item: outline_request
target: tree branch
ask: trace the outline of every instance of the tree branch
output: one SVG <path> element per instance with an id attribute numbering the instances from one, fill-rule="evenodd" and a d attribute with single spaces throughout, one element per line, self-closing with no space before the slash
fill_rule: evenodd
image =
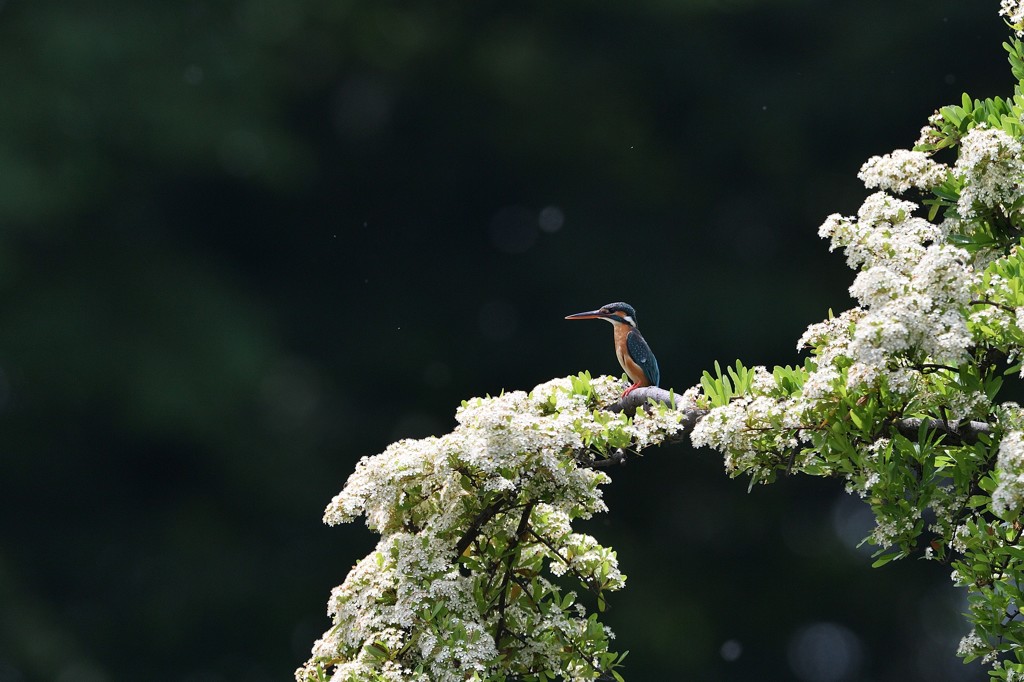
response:
<path id="1" fill-rule="evenodd" d="M 485 524 L 501 510 L 501 506 L 508 501 L 502 497 L 480 511 L 480 512 L 457 543 L 455 549 L 455 561 L 458 562 L 473 541 L 479 534 L 481 528 Z M 460 574 L 465 569 L 460 563 Z"/>
<path id="2" fill-rule="evenodd" d="M 900 434 L 912 441 L 917 441 L 922 423 L 927 423 L 928 430 L 937 432 L 945 436 L 945 443 L 952 445 L 970 445 L 978 442 L 980 436 L 992 434 L 993 426 L 987 422 L 975 421 L 969 421 L 961 423 L 953 423 L 935 418 L 926 419 L 920 418 L 903 418 L 893 422 L 892 426 Z"/>
<path id="3" fill-rule="evenodd" d="M 702 417 L 707 414 L 708 410 L 693 408 L 683 409 L 680 404 L 680 395 L 658 387 L 643 387 L 635 389 L 628 394 L 604 409 L 613 412 L 621 412 L 631 417 L 635 415 L 637 409 L 647 405 L 652 401 L 679 410 L 683 415 L 680 423 L 682 428 L 666 441 L 675 442 L 683 440 L 693 429 Z M 622 461 L 620 460 L 607 460 L 606 466 Z"/>
<path id="4" fill-rule="evenodd" d="M 679 408 L 680 395 L 658 387 L 649 386 L 635 389 L 614 403 L 604 408 L 612 412 L 623 412 L 629 416 L 633 416 L 638 408 L 646 405 L 651 401 L 663 404 L 673 408 Z M 695 409 L 694 413 L 699 416 L 703 416 L 706 411 Z"/>
<path id="5" fill-rule="evenodd" d="M 970 445 L 978 442 L 979 436 L 993 433 L 993 425 L 986 422 L 972 421 L 960 423 L 951 423 L 935 418 L 903 418 L 893 422 L 892 427 L 899 433 L 910 440 L 917 441 L 922 423 L 927 421 L 927 428 L 945 436 L 945 443 L 952 445 Z M 626 396 L 605 408 L 612 412 L 622 412 L 632 417 L 638 408 L 646 405 L 651 401 L 679 409 L 679 395 L 657 387 L 642 387 L 632 391 Z M 689 408 L 679 410 L 684 414 L 681 423 L 683 428 L 673 436 L 673 440 L 681 440 L 692 431 L 695 425 L 707 414 L 707 410 Z M 621 460 L 612 458 L 601 462 L 605 466 L 620 463 Z"/>
<path id="6" fill-rule="evenodd" d="M 626 461 L 626 453 L 622 448 L 618 448 L 613 452 L 611 456 L 605 459 L 581 462 L 582 466 L 593 468 L 607 468 L 618 465 L 625 465 Z"/>
<path id="7" fill-rule="evenodd" d="M 495 643 L 500 645 L 500 641 L 504 633 L 508 590 L 513 570 L 513 564 L 518 554 L 519 546 L 529 527 L 530 516 L 535 505 L 535 501 L 531 500 L 526 505 L 523 511 L 515 534 L 506 550 L 507 555 L 504 579 L 500 588 L 498 610 L 499 617 L 494 638 Z"/>

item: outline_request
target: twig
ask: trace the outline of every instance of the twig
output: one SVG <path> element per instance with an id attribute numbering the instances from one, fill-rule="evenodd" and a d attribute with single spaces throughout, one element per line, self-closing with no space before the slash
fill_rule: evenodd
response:
<path id="1" fill-rule="evenodd" d="M 567 559 L 561 555 L 557 548 L 548 540 L 531 528 L 529 532 L 536 540 L 547 547 L 577 578 L 583 584 L 590 590 L 597 594 L 601 593 L 600 586 L 596 585 L 594 579 L 583 574 Z"/>
<path id="2" fill-rule="evenodd" d="M 610 457 L 600 460 L 595 460 L 590 462 L 584 463 L 584 466 L 591 468 L 608 468 L 617 465 L 626 465 L 626 452 L 621 448 L 619 448 L 614 451 Z"/>
<path id="3" fill-rule="evenodd" d="M 593 654 L 588 654 L 565 633 L 568 644 L 593 670 L 602 675 L 596 680 L 615 680 L 607 672 L 600 669 L 592 663 Z M 513 575 L 512 579 L 521 589 L 523 593 L 530 601 L 536 609 L 540 610 L 540 605 L 533 597 L 530 585 L 517 576 Z M 511 630 L 507 630 L 508 634 L 519 641 L 524 645 L 529 645 L 530 641 L 524 636 Z M 537 535 L 531 528 L 529 533 L 537 537 Z"/>
<path id="4" fill-rule="evenodd" d="M 1018 522 L 1015 522 L 1015 534 L 1013 538 L 1006 546 L 1016 547 L 1024 533 L 1024 526 Z M 997 580 L 1002 578 L 1005 574 L 1005 572 L 1011 562 L 1011 556 L 1007 555 L 1002 565 L 998 567 L 995 577 Z"/>
<path id="5" fill-rule="evenodd" d="M 989 305 L 1003 310 L 1008 313 L 1015 314 L 1016 310 L 1009 306 L 987 299 L 976 299 L 969 301 L 968 305 Z"/>
<path id="6" fill-rule="evenodd" d="M 967 421 L 959 423 L 948 422 L 935 418 L 902 418 L 893 422 L 892 426 L 900 434 L 912 441 L 917 441 L 922 424 L 926 423 L 928 430 L 935 431 L 945 436 L 945 443 L 951 445 L 970 445 L 978 442 L 980 436 L 993 434 L 993 426 L 987 422 L 975 421 Z"/>
<path id="7" fill-rule="evenodd" d="M 481 528 L 485 524 L 499 512 L 503 503 L 506 502 L 505 498 L 500 498 L 483 509 L 482 509 L 455 546 L 456 553 L 455 556 L 456 563 L 479 533 Z"/>
<path id="8" fill-rule="evenodd" d="M 536 502 L 531 499 L 524 508 L 515 535 L 512 539 L 506 551 L 507 555 L 504 579 L 500 588 L 498 610 L 499 616 L 494 639 L 496 644 L 500 643 L 505 627 L 505 618 L 506 602 L 509 584 L 512 574 L 514 561 L 522 538 L 529 526 L 529 519 Z"/>
<path id="9" fill-rule="evenodd" d="M 944 370 L 952 372 L 958 372 L 958 368 L 946 365 L 934 363 L 923 363 L 912 366 L 923 373 Z"/>

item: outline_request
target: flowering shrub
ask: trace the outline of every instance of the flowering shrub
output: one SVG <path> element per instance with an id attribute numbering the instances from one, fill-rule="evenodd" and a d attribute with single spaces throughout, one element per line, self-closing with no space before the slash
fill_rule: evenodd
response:
<path id="1" fill-rule="evenodd" d="M 295 673 L 299 682 L 330 679 L 339 682 L 396 681 L 451 682 L 470 680 L 622 679 L 617 671 L 623 656 L 609 650 L 612 633 L 586 607 L 587 600 L 602 612 L 607 593 L 622 588 L 625 578 L 618 569 L 615 552 L 572 528 L 573 521 L 606 511 L 600 487 L 611 479 L 599 469 L 624 447 L 636 452 L 681 432 L 681 412 L 652 405 L 630 417 L 597 409 L 616 400 L 622 387 L 613 378 L 583 375 L 546 382 L 528 394 L 520 391 L 465 402 L 457 413 L 458 428 L 443 437 L 399 441 L 377 456 L 362 459 L 342 491 L 327 508 L 324 519 L 331 525 L 365 517 L 367 525 L 382 536 L 375 550 L 352 569 L 343 584 L 334 590 L 328 608 L 335 625 L 314 645 L 312 658 Z"/>
<path id="2" fill-rule="evenodd" d="M 1017 84 L 1012 98 L 977 100 L 964 95 L 960 105 L 943 107 L 930 118 L 913 150 L 899 150 L 866 161 L 859 176 L 871 193 L 855 216 L 830 215 L 819 231 L 834 249 L 842 249 L 856 274 L 850 292 L 859 305 L 810 327 L 797 344 L 811 355 L 796 367 L 737 367 L 705 375 L 698 404 L 711 410 L 695 427 L 691 440 L 721 450 L 731 475 L 748 474 L 753 482 L 771 483 L 781 471 L 844 477 L 849 491 L 871 506 L 877 523 L 866 541 L 877 547 L 875 565 L 915 555 L 948 567 L 954 584 L 967 588 L 971 629 L 962 641 L 957 654 L 991 664 L 994 679 L 1024 680 L 1024 620 L 1020 615 L 1024 577 L 1024 409 L 1000 397 L 1011 384 L 1021 384 L 1024 342 L 1024 51 L 1019 39 L 1005 45 Z M 1003 0 L 1001 12 L 1020 36 L 1024 28 L 1022 3 Z"/>
<path id="3" fill-rule="evenodd" d="M 857 273 L 849 290 L 859 305 L 809 327 L 797 344 L 810 355 L 798 366 L 716 368 L 677 400 L 659 388 L 635 391 L 633 407 L 652 397 L 675 403 L 676 409 L 649 403 L 634 414 L 607 410 L 622 389 L 613 378 L 582 375 L 545 383 L 530 393 L 514 392 L 462 404 L 455 431 L 439 438 L 399 441 L 376 457 L 364 458 L 324 515 L 329 525 L 362 518 L 382 539 L 333 592 L 328 608 L 335 625 L 314 645 L 312 658 L 295 673 L 298 681 L 620 680 L 621 655 L 610 650 L 612 634 L 586 606 L 602 611 L 607 594 L 625 584 L 613 551 L 572 528 L 572 521 L 605 511 L 600 486 L 610 481 L 601 468 L 628 450 L 638 451 L 690 431 L 693 444 L 720 450 L 730 475 L 748 475 L 752 484 L 773 482 L 781 472 L 838 477 L 875 512 L 876 526 L 865 541 L 877 547 L 875 566 L 914 555 L 947 567 L 955 585 L 967 588 L 970 629 L 956 653 L 991 664 L 996 679 L 1024 680 L 1024 518 L 1024 409 L 1000 396 L 1024 375 L 1024 49 L 1017 39 L 1005 45 L 1017 84 L 1012 97 L 979 100 L 968 97 L 931 115 L 914 148 L 868 159 L 858 175 L 871 193 L 855 216 L 830 215 L 819 231 Z M 1002 0 L 1001 13 L 1019 36 L 1024 35 L 1024 2 Z"/>

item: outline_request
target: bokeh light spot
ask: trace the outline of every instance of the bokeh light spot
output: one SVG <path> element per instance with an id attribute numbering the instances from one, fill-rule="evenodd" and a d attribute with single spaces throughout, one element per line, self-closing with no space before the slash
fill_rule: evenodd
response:
<path id="1" fill-rule="evenodd" d="M 720 649 L 720 653 L 723 659 L 728 662 L 734 662 L 742 655 L 742 646 L 736 639 L 729 639 L 723 643 Z"/>
<path id="2" fill-rule="evenodd" d="M 393 95 L 390 88 L 381 80 L 366 76 L 357 76 L 346 82 L 336 93 L 334 105 L 334 116 L 335 128 L 339 135 L 350 140 L 357 140 L 375 136 L 387 128 L 391 120 L 393 104 Z"/>
<path id="3" fill-rule="evenodd" d="M 839 624 L 828 622 L 818 622 L 802 628 L 791 639 L 788 648 L 788 657 L 791 668 L 798 678 L 807 682 L 841 682 L 845 680 L 857 679 L 862 659 L 862 648 L 859 638 L 847 628 Z"/>
<path id="4" fill-rule="evenodd" d="M 502 252 L 510 254 L 518 254 L 525 253 L 536 243 L 538 236 L 538 226 L 536 217 L 533 212 L 521 206 L 509 206 L 499 209 L 490 220 L 489 230 L 491 241 L 495 248 Z"/>
<path id="5" fill-rule="evenodd" d="M 185 68 L 183 75 L 183 80 L 190 85 L 199 85 L 204 80 L 205 74 L 203 69 L 200 65 L 192 64 Z"/>
<path id="6" fill-rule="evenodd" d="M 875 524 L 874 516 L 870 507 L 864 504 L 859 498 L 842 493 L 837 499 L 832 511 L 832 523 L 834 532 L 844 546 L 852 552 L 868 556 L 873 553 L 874 548 L 862 540 L 874 530 Z"/>
<path id="7" fill-rule="evenodd" d="M 564 223 L 564 214 L 562 210 L 555 206 L 547 206 L 540 211 L 538 221 L 540 229 L 546 232 L 551 233 L 559 231 L 562 227 Z"/>

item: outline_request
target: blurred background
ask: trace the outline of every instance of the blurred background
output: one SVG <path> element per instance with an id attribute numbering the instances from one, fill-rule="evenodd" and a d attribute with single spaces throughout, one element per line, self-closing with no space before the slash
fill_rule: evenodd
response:
<path id="1" fill-rule="evenodd" d="M 321 513 L 359 459 L 396 439 L 446 433 L 461 400 L 579 372 L 619 373 L 607 325 L 563 322 L 563 315 L 618 300 L 630 301 L 661 364 L 664 385 L 684 390 L 716 361 L 767 364 L 798 362 L 795 342 L 807 325 L 847 307 L 852 273 L 815 233 L 828 213 L 854 213 L 866 194 L 855 173 L 869 156 L 912 146 L 927 116 L 966 90 L 978 98 L 1013 93 L 1001 41 L 1007 37 L 995 0 L 686 0 L 391 3 L 365 0 L 113 0 L 61 3 L 0 0 L 0 515 L 0 682 L 287 681 L 325 628 L 328 592 L 377 541 L 362 524 L 325 528 Z M 871 527 L 870 514 L 835 481 L 788 479 L 747 492 L 747 480 L 729 480 L 716 453 L 664 447 L 614 474 L 606 493 L 611 512 L 586 528 L 617 550 L 629 583 L 607 613 L 631 680 L 980 680 L 984 669 L 955 659 L 965 605 L 941 566 L 910 560 L 871 570 L 868 550 L 854 548 Z"/>

